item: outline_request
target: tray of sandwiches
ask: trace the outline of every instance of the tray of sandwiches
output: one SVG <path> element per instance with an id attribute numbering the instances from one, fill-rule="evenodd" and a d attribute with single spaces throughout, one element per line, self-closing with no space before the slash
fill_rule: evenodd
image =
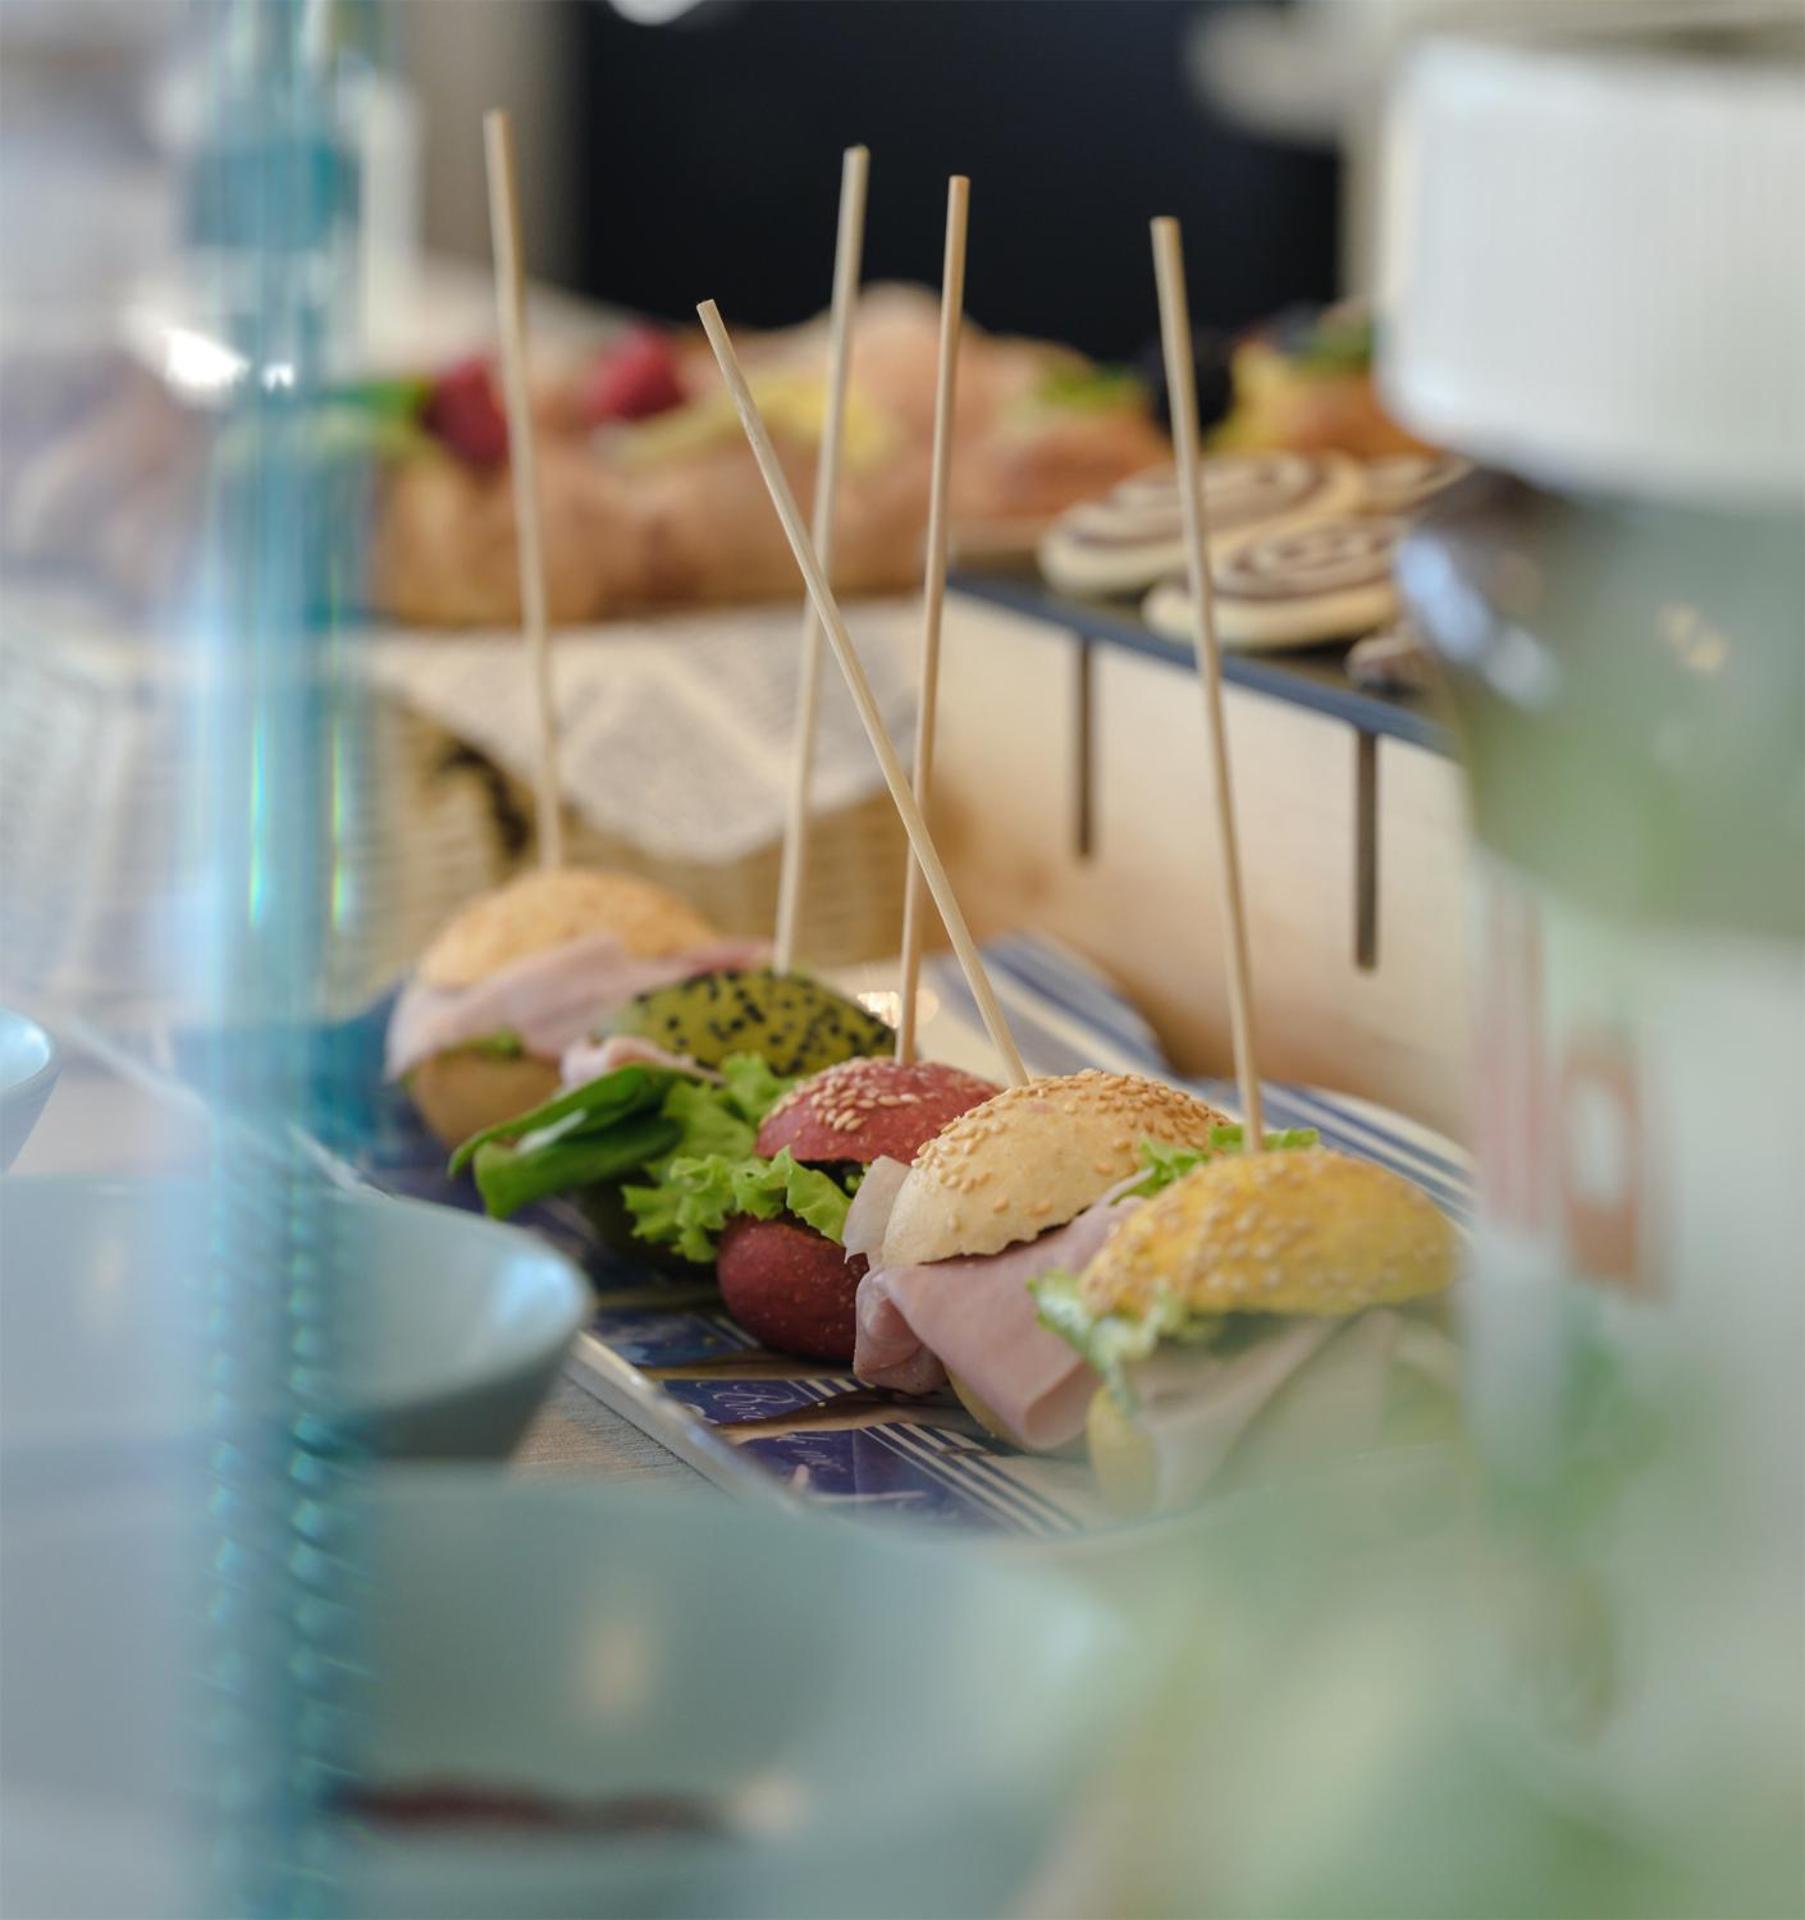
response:
<path id="1" fill-rule="evenodd" d="M 1470 1200 L 1465 1156 L 1430 1130 L 1360 1100 L 1306 1087 L 1267 1088 L 1268 1154 L 1242 1157 L 1232 1084 L 1177 1077 L 1135 1009 L 1083 959 L 1040 935 L 995 940 L 984 955 L 1034 1079 L 1005 1091 L 958 964 L 930 956 L 922 974 L 921 1062 L 903 1069 L 890 1058 L 895 971 L 867 965 L 803 987 L 648 889 L 547 888 L 536 876 L 485 898 L 447 929 L 399 993 L 311 1038 L 330 1070 L 331 1135 L 310 1143 L 341 1180 L 514 1220 L 569 1252 L 591 1277 L 595 1305 L 567 1365 L 583 1386 L 709 1477 L 739 1492 L 1020 1536 L 1070 1535 L 1175 1508 L 1313 1456 L 1444 1443 L 1454 1429 L 1454 1355 L 1442 1301 Z M 254 1093 L 260 1036 L 165 1035 L 153 1051 L 193 1083 Z M 612 953 L 618 1002 L 592 1038 L 601 953 Z M 581 1014 L 559 996 L 559 974 L 583 979 Z M 1265 1176 L 1253 1192 L 1231 1191 L 1244 1160 Z M 1199 1170 L 1226 1190 L 1197 1196 Z"/>
<path id="2" fill-rule="evenodd" d="M 912 769 L 839 599 L 845 542 L 827 559 L 837 462 L 823 457 L 812 530 L 796 500 L 782 371 L 754 338 L 743 359 L 714 301 L 696 311 L 725 390 L 725 422 L 766 499 L 760 539 L 806 587 L 793 725 L 773 756 L 789 770 L 779 902 L 770 941 L 725 929 L 657 882 L 573 863 L 560 826 L 559 732 L 552 719 L 553 495 L 533 487 L 532 446 L 557 443 L 529 384 L 518 278 L 501 276 L 506 415 L 523 536 L 508 554 L 525 632 L 509 673 L 522 706 L 533 707 L 537 867 L 470 899 L 438 930 L 397 988 L 348 1022 L 165 1030 L 154 1052 L 229 1108 L 273 1114 L 339 1177 L 537 1227 L 577 1255 L 596 1292 L 573 1364 L 608 1402 L 717 1480 L 781 1497 L 1042 1535 L 1173 1510 L 1281 1461 L 1446 1441 L 1457 1432 L 1454 1347 L 1441 1315 L 1458 1264 L 1466 1182 L 1454 1150 L 1398 1118 L 1311 1089 L 1266 1085 L 1257 1068 L 1250 955 L 1210 595 L 1191 614 L 1213 788 L 1198 824 L 1220 879 L 1237 1088 L 1177 1081 L 1150 1032 L 1105 982 L 1044 940 L 979 948 L 929 823 L 942 609 L 964 475 L 992 473 L 994 448 L 960 431 L 960 405 L 988 390 L 960 353 L 968 181 L 948 182 L 946 258 L 919 481 L 925 528 Z M 911 851 L 901 883 L 901 964 L 848 980 L 800 946 L 821 677 L 829 653 Z M 1201 584 L 1211 559 L 1178 225 L 1160 219 L 1151 229 L 1188 575 Z M 855 355 L 886 338 L 881 301 L 854 302 L 840 262 L 823 397 L 824 445 L 857 466 Z M 1032 356 L 1033 384 L 987 420 L 1014 433 L 1060 369 Z M 299 1051 L 313 1075 L 300 1111 L 281 1101 Z M 928 957 L 930 918 L 946 934 L 952 961 Z M 1108 393 L 1077 412 L 1133 417 Z"/>

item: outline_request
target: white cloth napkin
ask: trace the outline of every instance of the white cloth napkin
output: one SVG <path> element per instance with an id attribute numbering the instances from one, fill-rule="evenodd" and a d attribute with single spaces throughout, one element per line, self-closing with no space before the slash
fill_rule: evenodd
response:
<path id="1" fill-rule="evenodd" d="M 1378 1444 L 1395 1368 L 1412 1367 L 1453 1390 L 1456 1354 L 1449 1338 L 1419 1318 L 1390 1309 L 1373 1309 L 1347 1320 L 1305 1319 L 1230 1356 L 1185 1356 L 1166 1396 L 1154 1375 L 1140 1421 L 1155 1450 L 1156 1506 L 1170 1511 L 1196 1500 L 1245 1439 L 1257 1448 L 1261 1473 Z"/>

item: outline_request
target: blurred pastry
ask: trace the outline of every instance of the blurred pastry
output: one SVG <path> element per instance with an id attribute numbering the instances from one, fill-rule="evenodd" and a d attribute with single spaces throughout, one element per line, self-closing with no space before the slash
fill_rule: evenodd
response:
<path id="1" fill-rule="evenodd" d="M 642 330 L 596 363 L 542 387 L 536 401 L 549 607 L 554 623 L 586 622 L 655 607 L 777 598 L 799 591 L 793 562 L 713 364 L 686 334 L 653 340 Z M 968 324 L 960 353 L 952 489 L 953 545 L 962 556 L 1031 543 L 1054 515 L 1169 454 L 1139 384 L 1047 343 L 990 336 Z M 492 460 L 493 422 L 475 394 L 446 396 L 441 380 L 427 422 L 455 419 L 459 430 L 387 464 L 373 560 L 372 593 L 378 611 L 414 624 L 509 624 L 518 616 L 512 498 L 505 466 Z M 910 588 L 918 582 L 925 529 L 937 330 L 937 304 L 918 288 L 876 287 L 862 296 L 856 319 L 835 547 L 835 583 L 848 594 Z M 746 368 L 796 493 L 808 498 L 825 414 L 825 320 L 748 342 Z"/>
<path id="2" fill-rule="evenodd" d="M 1043 575 L 1057 589 L 1074 594 L 1103 596 L 1140 593 L 1186 566 L 1183 510 L 1175 471 L 1170 465 L 1130 477 L 1102 498 L 1080 504 L 1060 516 L 1038 544 L 1037 555 Z M 1364 481 L 1356 463 L 1340 454 L 1254 453 L 1212 455 L 1202 464 L 1206 513 L 1212 544 L 1230 541 L 1253 529 L 1294 525 L 1353 509 L 1363 498 Z"/>
<path id="3" fill-rule="evenodd" d="M 1352 303 L 1288 314 L 1238 342 L 1231 355 L 1232 406 L 1211 437 L 1211 446 L 1224 450 L 1335 450 L 1369 459 L 1435 451 L 1394 421 L 1380 401 L 1372 373 L 1374 332 L 1366 310 Z"/>
<path id="4" fill-rule="evenodd" d="M 1258 531 L 1229 546 L 1211 565 L 1216 634 L 1226 649 L 1267 650 L 1305 647 L 1367 633 L 1396 618 L 1399 603 L 1392 577 L 1392 559 L 1407 523 L 1393 517 L 1345 515 L 1269 532 Z M 1156 586 L 1143 605 L 1143 618 L 1156 630 L 1188 641 L 1193 635 L 1192 599 L 1187 581 L 1175 580 Z"/>
<path id="5" fill-rule="evenodd" d="M 1363 493 L 1358 510 L 1384 514 L 1413 514 L 1473 472 L 1472 463 L 1454 454 L 1405 452 L 1362 461 L 1360 471 Z"/>

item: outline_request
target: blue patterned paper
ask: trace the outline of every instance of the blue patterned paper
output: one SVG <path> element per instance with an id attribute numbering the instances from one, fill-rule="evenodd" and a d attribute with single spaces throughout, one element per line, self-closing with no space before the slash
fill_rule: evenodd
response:
<path id="1" fill-rule="evenodd" d="M 720 1377 L 666 1378 L 660 1382 L 664 1391 L 712 1425 L 730 1425 L 777 1420 L 810 1414 L 849 1396 L 870 1399 L 870 1394 L 849 1372 L 810 1378 L 726 1378 Z"/>
<path id="2" fill-rule="evenodd" d="M 740 1443 L 737 1451 L 779 1477 L 796 1492 L 831 1503 L 905 1515 L 910 1519 L 984 1530 L 1021 1530 L 1018 1516 L 996 1502 L 988 1488 L 959 1474 L 954 1461 L 941 1462 L 929 1454 L 912 1452 L 887 1425 L 860 1428 L 764 1435 Z"/>
<path id="3" fill-rule="evenodd" d="M 595 1314 L 588 1331 L 618 1356 L 639 1368 L 675 1367 L 757 1351 L 756 1342 L 723 1312 L 663 1311 L 655 1309 L 603 1310 Z"/>

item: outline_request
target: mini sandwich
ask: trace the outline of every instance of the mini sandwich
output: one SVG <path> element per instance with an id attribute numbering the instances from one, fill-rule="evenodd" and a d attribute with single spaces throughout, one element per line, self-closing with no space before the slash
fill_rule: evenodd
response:
<path id="1" fill-rule="evenodd" d="M 705 971 L 747 966 L 763 954 L 759 943 L 725 939 L 667 890 L 629 875 L 561 869 L 525 874 L 470 903 L 438 934 L 398 998 L 387 1034 L 386 1075 L 404 1083 L 432 1133 L 450 1145 L 542 1102 L 557 1091 L 563 1052 L 639 994 Z"/>
<path id="2" fill-rule="evenodd" d="M 715 1070 L 736 1055 L 755 1054 L 783 1079 L 817 1072 L 846 1060 L 886 1052 L 894 1045 L 894 1030 L 878 1016 L 804 971 L 777 972 L 768 966 L 736 965 L 679 979 L 636 995 L 564 1057 L 564 1081 L 570 1086 L 632 1058 Z"/>
<path id="3" fill-rule="evenodd" d="M 697 1261 L 713 1256 L 724 1303 L 736 1320 L 768 1348 L 846 1365 L 855 1355 L 855 1295 L 868 1264 L 863 1254 L 849 1255 L 843 1243 L 850 1205 L 871 1162 L 907 1166 L 948 1123 L 997 1094 L 994 1084 L 954 1067 L 877 1058 L 843 1062 L 796 1084 L 763 1118 L 750 1155 L 673 1159 L 655 1184 L 627 1187 L 623 1197 L 640 1239 Z"/>
<path id="4" fill-rule="evenodd" d="M 567 1195 L 585 1212 L 607 1245 L 623 1255 L 686 1268 L 712 1265 L 720 1224 L 711 1212 L 733 1189 L 727 1171 L 745 1187 L 758 1152 L 759 1128 L 799 1076 L 892 1047 L 894 1032 L 882 1020 L 810 976 L 761 968 L 733 968 L 700 974 L 638 996 L 615 1013 L 608 1033 L 584 1037 L 566 1050 L 563 1062 L 566 1091 L 475 1132 L 455 1153 L 452 1171 L 470 1166 L 488 1211 L 503 1219 L 538 1200 Z M 627 1185 L 639 1195 L 640 1219 L 627 1210 Z"/>
<path id="5" fill-rule="evenodd" d="M 1210 1157 L 1123 1214 L 1086 1266 L 1041 1275 L 1033 1285 L 1043 1322 L 1087 1362 L 1086 1379 L 1100 1381 L 1086 1420 L 1093 1464 L 1111 1504 L 1127 1512 L 1179 1506 L 1255 1440 L 1259 1427 L 1289 1423 L 1286 1447 L 1267 1437 L 1268 1451 L 1340 1451 L 1377 1442 L 1422 1408 L 1421 1385 L 1450 1385 L 1451 1349 L 1421 1306 L 1447 1291 L 1456 1267 L 1456 1231 L 1423 1192 L 1385 1167 L 1319 1148 Z"/>
<path id="6" fill-rule="evenodd" d="M 879 1160 L 868 1171 L 847 1221 L 846 1250 L 870 1256 L 871 1268 L 858 1287 L 855 1373 L 868 1384 L 911 1393 L 931 1392 L 951 1382 L 976 1417 L 1005 1437 L 1030 1448 L 1057 1447 L 1079 1437 L 1096 1380 L 1077 1351 L 1038 1322 L 1030 1281 L 1053 1270 L 1082 1270 L 1101 1247 L 1129 1190 L 1149 1176 L 1144 1147 L 1209 1149 L 1227 1124 L 1224 1115 L 1178 1088 L 1137 1076 L 1092 1071 L 1010 1089 L 957 1118 L 921 1150 L 911 1168 Z"/>

